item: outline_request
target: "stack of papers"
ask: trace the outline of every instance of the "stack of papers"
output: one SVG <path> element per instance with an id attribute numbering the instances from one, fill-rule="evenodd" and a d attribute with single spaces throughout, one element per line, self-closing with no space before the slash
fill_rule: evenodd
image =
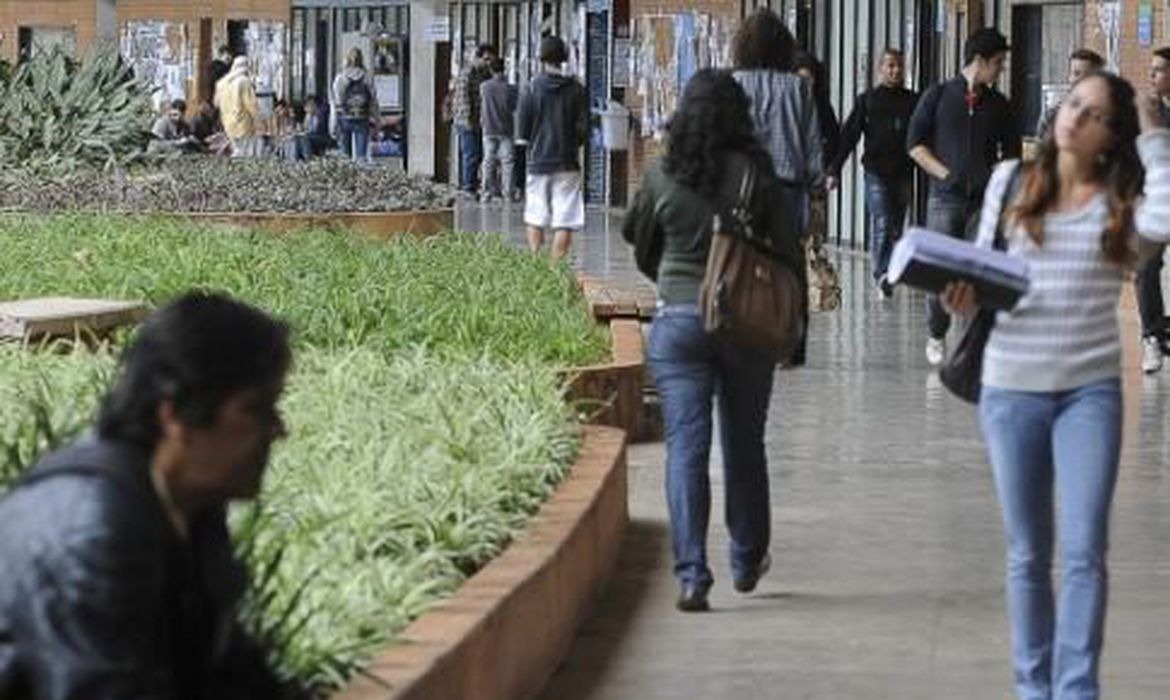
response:
<path id="1" fill-rule="evenodd" d="M 975 286 L 977 303 L 981 306 L 1001 310 L 1011 310 L 1028 289 L 1030 282 L 1027 263 L 1022 259 L 998 250 L 980 247 L 966 241 L 921 228 L 909 228 L 893 249 L 887 277 L 891 283 L 902 284 L 939 294 L 948 283 L 965 280 Z"/>

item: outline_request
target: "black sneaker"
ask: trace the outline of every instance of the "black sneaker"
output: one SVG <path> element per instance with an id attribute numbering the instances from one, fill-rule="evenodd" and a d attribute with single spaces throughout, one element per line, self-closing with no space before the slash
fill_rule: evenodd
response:
<path id="1" fill-rule="evenodd" d="M 757 566 L 750 572 L 741 577 L 734 580 L 733 585 L 734 589 L 740 593 L 749 593 L 755 590 L 759 580 L 769 571 L 771 564 L 771 555 L 766 553 Z"/>
<path id="2" fill-rule="evenodd" d="M 710 609 L 707 597 L 709 587 L 693 583 L 684 583 L 681 588 L 679 597 L 676 603 L 676 607 L 679 611 L 686 612 L 704 612 Z"/>

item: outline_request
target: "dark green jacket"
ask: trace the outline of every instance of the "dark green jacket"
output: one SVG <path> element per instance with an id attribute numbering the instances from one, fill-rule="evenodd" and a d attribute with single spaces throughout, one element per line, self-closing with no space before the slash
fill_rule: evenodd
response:
<path id="1" fill-rule="evenodd" d="M 798 226 L 802 192 L 776 178 L 766 158 L 755 164 L 748 155 L 730 152 L 724 163 L 720 189 L 713 201 L 694 190 L 676 182 L 662 170 L 661 163 L 654 163 L 644 176 L 642 185 L 623 223 L 623 238 L 634 246 L 639 270 L 657 283 L 658 298 L 666 304 L 684 304 L 697 302 L 711 239 L 713 217 L 717 209 L 735 203 L 747 166 L 756 167 L 756 186 L 751 200 L 756 235 L 767 234 L 778 259 L 796 272 L 803 289 L 807 290 L 807 273 L 801 232 Z"/>

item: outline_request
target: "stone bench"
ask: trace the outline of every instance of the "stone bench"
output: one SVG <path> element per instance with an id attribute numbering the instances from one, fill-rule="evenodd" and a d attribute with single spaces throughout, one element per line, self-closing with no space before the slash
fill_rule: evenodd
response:
<path id="1" fill-rule="evenodd" d="M 106 336 L 119 327 L 136 324 L 145 318 L 149 311 L 148 307 L 140 302 L 60 297 L 46 297 L 0 303 L 0 339 L 26 341 L 56 338 L 98 338 Z"/>

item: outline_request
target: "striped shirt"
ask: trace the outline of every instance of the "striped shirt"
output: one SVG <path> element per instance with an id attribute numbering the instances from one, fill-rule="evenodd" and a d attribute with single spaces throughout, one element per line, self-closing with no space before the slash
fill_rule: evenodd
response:
<path id="1" fill-rule="evenodd" d="M 1126 274 L 1124 266 L 1106 261 L 1101 250 L 1101 234 L 1109 217 L 1105 194 L 1098 194 L 1078 210 L 1046 214 L 1042 247 L 1037 247 L 1019 226 L 1006 231 L 1009 252 L 1028 261 L 1031 287 L 1012 311 L 999 312 L 985 351 L 982 380 L 985 385 L 1004 389 L 1039 392 L 1065 391 L 1120 376 L 1121 345 L 1117 310 L 1121 287 Z M 1157 241 L 1170 240 L 1170 130 L 1159 129 L 1141 135 L 1136 144 L 1146 170 L 1145 197 L 1137 203 L 1134 222 L 1137 235 Z M 991 247 L 1005 188 L 1018 161 L 1009 161 L 997 167 L 986 190 L 977 239 L 979 245 Z"/>

